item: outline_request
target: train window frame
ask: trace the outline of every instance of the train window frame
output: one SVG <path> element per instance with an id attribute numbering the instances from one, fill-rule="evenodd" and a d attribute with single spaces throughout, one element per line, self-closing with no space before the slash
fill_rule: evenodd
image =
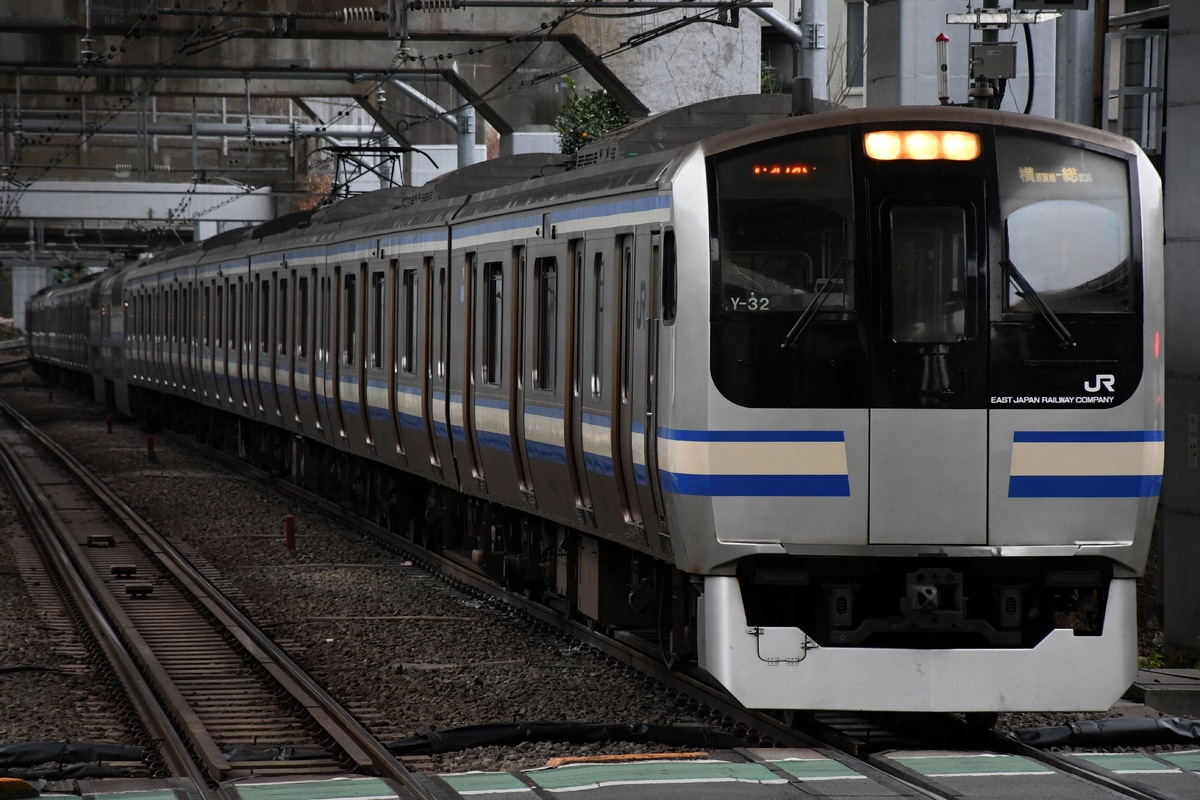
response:
<path id="1" fill-rule="evenodd" d="M 384 306 L 385 300 L 386 274 L 383 270 L 371 271 L 370 279 L 372 298 L 372 314 L 370 363 L 372 368 L 378 370 L 383 369 L 384 351 Z"/>
<path id="2" fill-rule="evenodd" d="M 600 400 L 603 392 L 604 336 L 605 297 L 605 268 L 604 253 L 598 249 L 594 255 L 592 269 L 593 311 L 593 319 L 590 386 L 593 399 Z"/>
<path id="3" fill-rule="evenodd" d="M 416 371 L 417 333 L 417 290 L 418 284 L 416 268 L 407 268 L 402 271 L 402 293 L 401 301 L 403 305 L 403 332 L 402 352 L 400 360 L 400 372 L 407 375 L 415 375 Z"/>
<path id="4" fill-rule="evenodd" d="M 258 289 L 259 295 L 258 299 L 259 321 L 259 348 L 262 353 L 271 353 L 271 347 L 270 339 L 272 333 L 271 322 L 271 283 L 270 279 L 262 278 L 259 283 Z"/>
<path id="5" fill-rule="evenodd" d="M 558 309 L 558 273 L 557 256 L 551 255 L 536 257 L 534 268 L 535 277 L 534 362 L 533 384 L 536 391 L 553 392 L 555 388 L 557 351 Z"/>
<path id="6" fill-rule="evenodd" d="M 277 354 L 283 356 L 288 356 L 290 332 L 288 328 L 290 299 L 288 291 L 289 287 L 289 278 L 283 275 L 278 281 L 278 287 L 276 292 L 278 309 L 276 315 L 276 321 L 277 341 L 274 349 Z"/>
<path id="7" fill-rule="evenodd" d="M 678 290 L 677 263 L 677 246 L 674 229 L 668 229 L 664 231 L 663 242 L 661 280 L 661 305 L 662 325 L 669 326 L 674 324 L 677 312 Z"/>
<path id="8" fill-rule="evenodd" d="M 1003 263 L 1014 265 L 1053 314 L 1069 317 L 1116 317 L 1140 313 L 1142 255 L 1136 216 L 1135 166 L 1130 155 L 1055 137 L 1006 130 L 995 135 L 998 209 Z M 1090 257 L 1060 258 L 1057 283 L 1047 284 L 1044 263 L 1031 258 L 1023 236 L 1013 231 L 1014 219 L 1025 227 L 1036 226 L 1053 231 L 1053 235 L 1031 238 L 1060 248 L 1081 247 L 1090 249 Z M 1035 302 L 1019 299 L 1019 288 L 1007 278 L 1001 282 L 1000 319 L 1023 319 L 1039 315 Z M 1098 274 L 1071 269 L 1100 261 L 1106 244 L 1112 257 L 1121 256 L 1108 271 Z M 1046 188 L 1063 190 L 1054 196 L 1033 194 Z M 1113 234 L 1113 222 L 1117 222 L 1116 243 L 1105 238 Z M 1074 227 L 1063 227 L 1064 220 L 1078 220 Z M 1063 282 L 1080 281 L 1069 286 Z"/>
<path id="9" fill-rule="evenodd" d="M 224 308 L 223 283 L 219 282 L 215 284 L 214 325 L 214 348 L 224 351 L 225 347 L 225 342 L 224 335 L 225 331 Z"/>
<path id="10" fill-rule="evenodd" d="M 234 282 L 230 281 L 228 295 L 229 312 L 227 317 L 226 338 L 228 351 L 234 351 L 237 346 L 236 323 L 237 316 L 238 286 Z"/>
<path id="11" fill-rule="evenodd" d="M 297 298 L 296 323 L 298 328 L 294 350 L 297 360 L 307 360 L 308 355 L 310 287 L 309 276 L 297 275 L 296 281 L 297 287 Z"/>
<path id="12" fill-rule="evenodd" d="M 342 301 L 343 315 L 342 333 L 344 337 L 342 351 L 342 364 L 349 366 L 354 366 L 357 353 L 357 301 L 358 295 L 357 272 L 348 269 L 343 275 L 342 281 L 343 297 Z"/>
<path id="13" fill-rule="evenodd" d="M 710 200 L 711 316 L 778 314 L 801 315 L 819 298 L 817 320 L 856 320 L 858 316 L 854 262 L 858 213 L 852 130 L 845 128 L 814 132 L 747 146 L 708 158 Z M 841 288 L 831 291 L 822 288 L 828 285 Z"/>
<path id="14" fill-rule="evenodd" d="M 201 327 L 202 335 L 202 346 L 206 348 L 210 347 L 211 341 L 211 310 L 212 298 L 211 285 L 206 283 L 203 287 L 203 298 Z"/>
<path id="15" fill-rule="evenodd" d="M 971 299 L 969 289 L 969 265 L 973 258 L 971 228 L 973 216 L 968 208 L 956 203 L 927 204 L 902 202 L 889 205 L 885 211 L 887 222 L 889 301 L 889 333 L 893 341 L 902 344 L 944 344 L 962 341 L 971 334 Z M 897 238 L 898 230 L 920 234 L 924 242 L 936 234 L 939 238 L 938 247 L 944 251 L 954 251 L 950 267 L 955 273 L 950 279 L 949 296 L 941 291 L 922 293 L 921 288 L 943 286 L 946 281 L 926 280 L 908 280 L 911 270 L 900 270 L 901 265 L 927 267 L 936 260 L 926 253 L 926 258 L 901 260 L 898 256 L 901 245 Z M 919 229 L 907 220 L 901 222 L 899 216 L 911 214 L 922 223 Z M 930 217 L 943 212 L 950 212 L 944 214 L 946 224 L 935 224 Z M 939 309 L 936 315 L 925 315 L 919 310 L 923 307 Z M 901 286 L 907 286 L 913 291 L 903 292 Z M 902 327 L 910 333 L 902 336 Z M 959 223 L 952 231 L 951 222 Z M 915 236 L 909 240 L 916 244 Z"/>
<path id="16" fill-rule="evenodd" d="M 483 382 L 488 385 L 497 386 L 501 383 L 503 343 L 504 289 L 504 265 L 501 260 L 484 262 L 483 286 L 485 291 L 484 316 L 484 351 L 481 365 Z"/>
<path id="17" fill-rule="evenodd" d="M 442 266 L 437 268 L 437 287 L 438 291 L 436 308 L 437 338 L 436 377 L 439 381 L 446 379 L 447 369 L 447 363 L 449 292 L 446 267 Z"/>

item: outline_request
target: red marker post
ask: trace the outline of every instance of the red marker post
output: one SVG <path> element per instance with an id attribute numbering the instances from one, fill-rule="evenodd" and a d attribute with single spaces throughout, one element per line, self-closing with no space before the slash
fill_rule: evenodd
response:
<path id="1" fill-rule="evenodd" d="M 943 105 L 949 104 L 950 95 L 948 85 L 948 49 L 949 37 L 944 33 L 940 33 L 936 39 L 936 51 L 938 75 L 937 81 L 939 101 Z"/>

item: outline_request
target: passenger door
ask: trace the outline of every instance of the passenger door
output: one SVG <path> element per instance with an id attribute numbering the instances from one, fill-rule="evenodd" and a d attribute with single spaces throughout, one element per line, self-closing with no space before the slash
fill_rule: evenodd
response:
<path id="1" fill-rule="evenodd" d="M 942 179 L 926 190 L 911 181 L 877 179 L 870 184 L 872 282 L 875 326 L 871 342 L 870 485 L 870 544 L 987 544 L 987 245 L 985 202 L 982 181 Z"/>

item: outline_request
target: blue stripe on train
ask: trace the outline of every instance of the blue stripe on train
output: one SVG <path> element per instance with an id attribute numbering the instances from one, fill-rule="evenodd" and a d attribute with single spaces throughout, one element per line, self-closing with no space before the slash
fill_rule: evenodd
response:
<path id="1" fill-rule="evenodd" d="M 673 494 L 716 497 L 723 496 L 772 497 L 804 496 L 827 497 L 850 497 L 849 475 L 703 475 L 663 472 L 661 474 L 663 489 Z"/>
<path id="2" fill-rule="evenodd" d="M 1156 496 L 1160 491 L 1162 480 L 1160 475 L 1131 476 L 1010 476 L 1009 496 L 1021 498 L 1123 498 Z"/>

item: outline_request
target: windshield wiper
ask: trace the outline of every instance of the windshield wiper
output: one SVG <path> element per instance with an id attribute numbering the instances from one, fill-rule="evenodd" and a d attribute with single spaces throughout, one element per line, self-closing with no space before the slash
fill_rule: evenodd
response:
<path id="1" fill-rule="evenodd" d="M 1005 270 L 1009 278 L 1018 287 L 1018 295 L 1029 302 L 1045 320 L 1059 339 L 1063 346 L 1074 347 L 1076 342 L 1071 333 L 1044 301 L 1011 260 L 1005 259 L 1000 262 L 1001 267 Z"/>
<path id="2" fill-rule="evenodd" d="M 844 272 L 848 264 L 852 263 L 852 259 L 842 259 L 838 264 L 793 326 L 786 335 L 780 345 L 781 350 L 794 346 L 800 337 L 816 315 L 827 296 L 831 293 L 832 288 Z"/>

